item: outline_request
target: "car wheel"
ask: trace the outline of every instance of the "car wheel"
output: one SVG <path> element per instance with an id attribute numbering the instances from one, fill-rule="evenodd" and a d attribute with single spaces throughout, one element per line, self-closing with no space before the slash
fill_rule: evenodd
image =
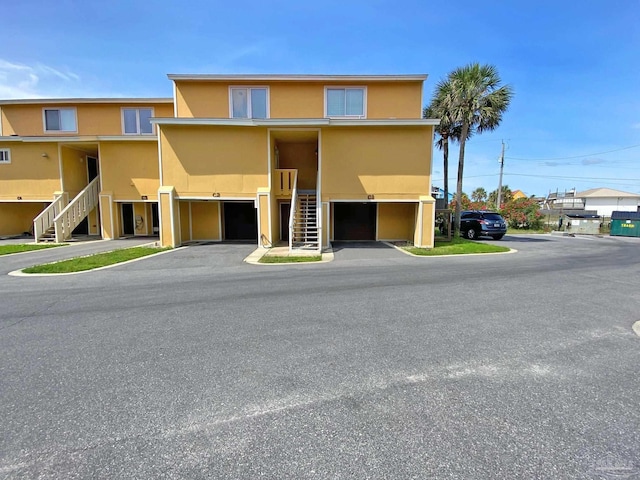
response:
<path id="1" fill-rule="evenodd" d="M 499 240 L 503 238 L 504 234 L 500 234 L 498 235 L 494 235 L 491 237 L 495 240 Z"/>
<path id="2" fill-rule="evenodd" d="M 477 238 L 477 233 L 475 229 L 473 228 L 469 228 L 466 232 L 466 238 L 470 240 L 473 240 Z"/>

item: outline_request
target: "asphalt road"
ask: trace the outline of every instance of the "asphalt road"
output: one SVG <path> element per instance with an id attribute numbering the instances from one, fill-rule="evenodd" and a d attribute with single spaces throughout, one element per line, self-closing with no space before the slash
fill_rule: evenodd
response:
<path id="1" fill-rule="evenodd" d="M 516 254 L 466 257 L 413 258 L 381 245 L 336 245 L 335 260 L 326 264 L 286 266 L 247 265 L 241 261 L 253 247 L 230 244 L 195 246 L 103 271 L 55 278 L 8 277 L 6 272 L 59 254 L 50 251 L 0 258 L 0 478 L 417 478 L 501 479 L 640 478 L 640 341 L 631 328 L 640 318 L 640 239 L 507 236 L 501 243 L 519 249 Z"/>

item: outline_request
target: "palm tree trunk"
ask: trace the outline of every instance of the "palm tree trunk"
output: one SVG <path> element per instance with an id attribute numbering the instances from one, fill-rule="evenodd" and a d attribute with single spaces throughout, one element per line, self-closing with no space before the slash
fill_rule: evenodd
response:
<path id="1" fill-rule="evenodd" d="M 448 208 L 448 191 L 449 193 L 448 184 L 448 166 L 449 146 L 448 137 L 444 136 L 443 139 L 443 159 L 444 183 L 443 188 L 444 186 L 445 209 Z"/>
<path id="2" fill-rule="evenodd" d="M 459 161 L 458 165 L 457 186 L 455 217 L 455 236 L 459 235 L 460 229 L 461 210 L 462 198 L 462 189 L 463 177 L 464 159 L 466 139 L 469 129 L 469 125 L 467 121 L 464 121 L 462 125 L 461 137 L 460 138 Z"/>

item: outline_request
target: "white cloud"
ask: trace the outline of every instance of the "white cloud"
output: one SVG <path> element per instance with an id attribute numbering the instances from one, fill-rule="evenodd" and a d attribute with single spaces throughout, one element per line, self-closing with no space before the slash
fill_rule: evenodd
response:
<path id="1" fill-rule="evenodd" d="M 66 96 L 65 92 L 77 89 L 80 77 L 75 73 L 39 63 L 31 65 L 10 62 L 0 58 L 0 98 L 6 99 L 27 98 L 36 98 Z"/>

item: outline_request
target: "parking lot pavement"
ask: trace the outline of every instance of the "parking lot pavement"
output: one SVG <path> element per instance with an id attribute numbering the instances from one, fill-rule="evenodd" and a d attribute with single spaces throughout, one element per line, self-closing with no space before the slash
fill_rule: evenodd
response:
<path id="1" fill-rule="evenodd" d="M 507 236 L 501 243 L 517 246 L 518 254 L 431 259 L 413 258 L 389 248 L 346 248 L 336 252 L 336 261 L 320 265 L 265 268 L 241 262 L 253 245 L 225 244 L 195 246 L 101 272 L 57 278 L 0 278 L 0 477 L 13 478 L 502 478 L 605 478 L 613 472 L 631 477 L 640 473 L 640 377 L 640 341 L 631 328 L 640 317 L 640 241 Z"/>

